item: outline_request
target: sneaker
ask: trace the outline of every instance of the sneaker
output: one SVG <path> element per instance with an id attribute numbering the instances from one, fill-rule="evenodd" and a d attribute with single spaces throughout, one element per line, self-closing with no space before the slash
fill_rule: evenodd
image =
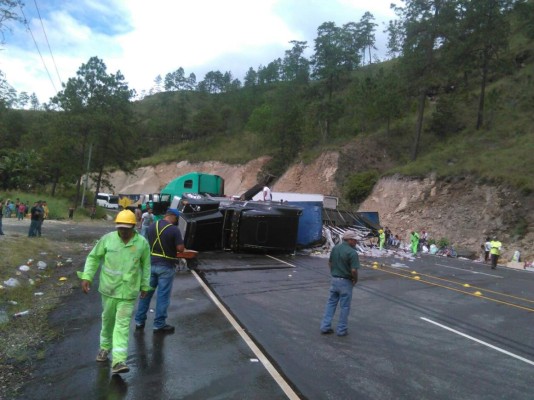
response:
<path id="1" fill-rule="evenodd" d="M 320 331 L 322 332 L 320 333 L 324 335 L 331 334 L 334 332 L 333 329 L 328 329 L 324 331 Z"/>
<path id="2" fill-rule="evenodd" d="M 337 336 L 342 337 L 347 336 L 348 334 L 348 332 L 346 331 L 344 332 L 337 333 Z"/>
<path id="3" fill-rule="evenodd" d="M 136 324 L 135 329 L 138 330 L 143 330 L 145 326 L 145 324 L 143 323 L 141 324 Z"/>
<path id="4" fill-rule="evenodd" d="M 104 349 L 100 349 L 100 350 L 96 358 L 96 361 L 100 362 L 104 362 L 108 360 L 108 358 L 109 350 Z"/>
<path id="5" fill-rule="evenodd" d="M 175 329 L 175 327 L 170 325 L 166 325 L 160 328 L 154 328 L 153 332 L 156 333 L 174 333 Z"/>
<path id="6" fill-rule="evenodd" d="M 112 374 L 117 374 L 129 372 L 130 369 L 129 368 L 124 362 L 120 362 L 113 366 L 112 369 Z"/>

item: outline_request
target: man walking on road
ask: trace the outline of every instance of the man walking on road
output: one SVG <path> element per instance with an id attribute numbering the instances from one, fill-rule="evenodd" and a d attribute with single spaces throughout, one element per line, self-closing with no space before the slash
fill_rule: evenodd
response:
<path id="1" fill-rule="evenodd" d="M 350 311 L 353 286 L 358 282 L 358 270 L 360 266 L 358 255 L 354 248 L 357 243 L 357 235 L 353 232 L 347 231 L 342 236 L 343 242 L 337 245 L 332 249 L 329 260 L 329 265 L 332 278 L 329 297 L 326 306 L 324 315 L 320 329 L 322 334 L 330 334 L 334 332 L 331 325 L 338 303 L 340 303 L 340 314 L 336 332 L 338 336 L 346 336 L 348 333 L 348 318 Z"/>
<path id="2" fill-rule="evenodd" d="M 176 328 L 166 323 L 167 315 L 167 310 L 170 303 L 170 296 L 172 289 L 177 259 L 176 254 L 184 251 L 184 243 L 180 232 L 177 226 L 179 214 L 178 209 L 168 209 L 163 219 L 152 224 L 147 231 L 148 241 L 150 246 L 151 258 L 151 263 L 150 286 L 157 289 L 157 294 L 155 314 L 153 329 L 154 333 L 173 333 Z M 150 304 L 154 291 L 150 291 L 146 297 L 140 299 L 138 306 L 138 310 L 135 316 L 136 326 L 136 330 L 140 330 L 144 329 Z"/>
<path id="3" fill-rule="evenodd" d="M 136 222 L 134 213 L 129 210 L 120 211 L 115 219 L 117 231 L 106 234 L 98 241 L 87 257 L 83 272 L 78 272 L 83 292 L 88 293 L 95 274 L 101 264 L 99 291 L 101 293 L 103 310 L 102 317 L 102 327 L 100 335 L 100 349 L 95 361 L 106 362 L 111 351 L 112 353 L 112 374 L 129 372 L 129 368 L 126 364 L 130 324 L 138 293 L 142 299 L 151 288 L 149 284 L 150 276 L 150 251 L 147 241 L 134 230 Z"/>

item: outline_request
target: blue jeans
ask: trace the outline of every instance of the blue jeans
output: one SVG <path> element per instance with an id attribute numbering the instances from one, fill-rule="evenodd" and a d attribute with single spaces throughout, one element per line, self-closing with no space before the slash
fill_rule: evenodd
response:
<path id="1" fill-rule="evenodd" d="M 33 237 L 37 236 L 39 225 L 40 221 L 36 220 L 31 220 L 30 225 L 28 237 Z"/>
<path id="2" fill-rule="evenodd" d="M 348 326 L 348 318 L 350 311 L 352 295 L 353 285 L 351 280 L 332 277 L 329 297 L 326 305 L 323 319 L 320 328 L 323 333 L 331 329 L 332 321 L 339 301 L 340 307 L 340 312 L 339 319 L 336 331 L 337 335 L 343 335 L 347 334 Z"/>
<path id="3" fill-rule="evenodd" d="M 156 264 L 152 264 L 151 269 L 150 286 L 156 289 L 147 293 L 146 297 L 139 300 L 137 312 L 135 316 L 136 325 L 140 325 L 145 323 L 151 300 L 157 290 L 155 316 L 153 326 L 155 330 L 166 326 L 167 311 L 170 301 L 170 296 L 172 289 L 175 272 L 175 267 L 169 267 L 168 265 Z"/>

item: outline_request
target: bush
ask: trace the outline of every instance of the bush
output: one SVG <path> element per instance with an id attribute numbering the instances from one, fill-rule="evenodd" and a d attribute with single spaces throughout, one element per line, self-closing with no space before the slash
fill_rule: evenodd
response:
<path id="1" fill-rule="evenodd" d="M 351 204 L 355 204 L 359 203 L 364 200 L 368 197 L 379 178 L 378 172 L 374 171 L 366 171 L 349 176 L 344 187 L 344 194 L 346 198 Z"/>
<path id="2" fill-rule="evenodd" d="M 443 248 L 449 246 L 450 242 L 447 238 L 442 238 L 438 240 L 437 244 L 438 248 Z"/>

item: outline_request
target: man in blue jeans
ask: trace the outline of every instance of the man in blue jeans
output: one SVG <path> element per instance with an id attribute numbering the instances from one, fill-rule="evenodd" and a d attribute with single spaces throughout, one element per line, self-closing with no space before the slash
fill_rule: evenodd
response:
<path id="1" fill-rule="evenodd" d="M 140 299 L 137 312 L 135 316 L 136 326 L 136 330 L 140 330 L 144 329 L 152 296 L 157 291 L 155 315 L 153 326 L 154 333 L 173 333 L 175 329 L 173 326 L 166 324 L 167 310 L 170 303 L 170 296 L 172 289 L 175 272 L 176 254 L 184 251 L 184 243 L 180 232 L 177 226 L 179 213 L 178 209 L 173 209 L 169 208 L 166 213 L 163 219 L 152 224 L 148 229 L 147 233 L 151 254 L 151 265 L 150 286 L 156 290 L 147 293 L 146 297 Z"/>
<path id="2" fill-rule="evenodd" d="M 357 236 L 355 232 L 347 231 L 342 236 L 343 242 L 335 246 L 332 250 L 329 259 L 329 265 L 332 278 L 329 295 L 320 329 L 322 334 L 330 334 L 334 332 L 332 328 L 332 322 L 338 303 L 340 304 L 340 314 L 336 332 L 338 336 L 346 336 L 348 333 L 348 316 L 350 312 L 353 286 L 358 282 L 358 270 L 360 267 L 359 258 L 355 248 L 357 241 Z"/>

